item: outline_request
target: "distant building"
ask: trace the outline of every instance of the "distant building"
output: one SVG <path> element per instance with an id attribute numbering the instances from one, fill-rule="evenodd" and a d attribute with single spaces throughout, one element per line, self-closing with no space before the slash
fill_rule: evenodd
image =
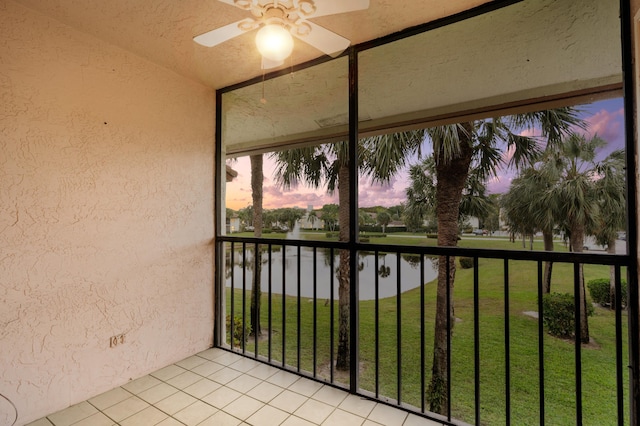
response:
<path id="1" fill-rule="evenodd" d="M 227 217 L 226 220 L 226 233 L 229 234 L 237 232 L 240 232 L 240 218 L 237 216 L 233 217 Z"/>

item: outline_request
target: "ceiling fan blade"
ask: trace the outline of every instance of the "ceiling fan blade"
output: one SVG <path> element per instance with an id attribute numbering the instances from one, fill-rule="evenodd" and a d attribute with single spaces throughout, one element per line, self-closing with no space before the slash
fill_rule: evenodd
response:
<path id="1" fill-rule="evenodd" d="M 324 0 L 324 1 L 315 1 L 316 11 L 308 15 L 307 18 L 314 17 L 325 16 L 329 15 L 349 12 L 366 9 L 369 7 L 369 0 Z"/>
<path id="2" fill-rule="evenodd" d="M 241 26 L 247 26 L 254 22 L 254 20 L 250 18 L 246 18 L 246 19 L 215 29 L 194 37 L 194 41 L 204 46 L 209 47 L 215 46 L 232 38 L 240 35 L 246 32 Z"/>
<path id="3" fill-rule="evenodd" d="M 316 48 L 326 54 L 335 57 L 342 53 L 350 44 L 349 40 L 335 33 L 309 21 L 304 22 L 312 28 L 309 34 L 301 35 L 294 34 L 294 36 Z"/>

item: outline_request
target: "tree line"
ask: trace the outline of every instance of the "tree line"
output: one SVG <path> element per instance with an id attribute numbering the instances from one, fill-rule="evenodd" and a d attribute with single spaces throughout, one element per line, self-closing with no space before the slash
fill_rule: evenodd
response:
<path id="1" fill-rule="evenodd" d="M 325 204 L 319 209 L 308 211 L 298 207 L 291 207 L 272 209 L 262 209 L 263 230 L 268 229 L 283 231 L 293 230 L 297 222 L 306 217 L 307 227 L 311 229 L 319 229 L 321 222 L 324 230 L 331 231 L 338 229 L 338 220 L 339 206 L 335 204 Z M 393 207 L 386 207 L 380 206 L 359 208 L 359 225 L 364 226 L 381 226 L 384 233 L 386 228 L 392 221 L 405 222 L 403 214 L 405 206 L 401 204 Z M 226 218 L 238 217 L 241 222 L 239 231 L 254 230 L 253 218 L 254 210 L 252 204 L 236 211 L 230 208 L 226 209 Z"/>

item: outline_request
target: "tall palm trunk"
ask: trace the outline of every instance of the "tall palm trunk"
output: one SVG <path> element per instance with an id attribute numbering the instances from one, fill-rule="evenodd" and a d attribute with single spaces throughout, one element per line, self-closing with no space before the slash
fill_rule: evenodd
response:
<path id="1" fill-rule="evenodd" d="M 549 294 L 551 289 L 551 282 L 552 270 L 553 262 L 549 261 L 545 262 L 545 266 L 543 280 L 543 294 Z M 553 232 L 550 230 L 543 230 L 543 234 L 544 248 L 545 251 L 554 251 L 553 236 Z"/>
<path id="2" fill-rule="evenodd" d="M 263 222 L 263 155 L 259 154 L 250 156 L 251 168 L 251 180 L 253 211 L 253 217 L 254 235 L 259 238 L 262 234 Z M 253 277 L 251 297 L 250 317 L 251 331 L 257 335 L 261 335 L 260 314 L 261 288 L 261 278 L 262 252 L 259 247 L 254 254 Z"/>
<path id="3" fill-rule="evenodd" d="M 348 250 L 341 250 L 339 258 L 338 277 L 339 289 L 338 287 L 339 305 L 339 325 L 338 348 L 336 363 L 337 370 L 348 370 L 350 366 L 349 333 L 350 285 L 350 255 Z M 339 169 L 338 176 L 339 218 L 339 241 L 348 241 L 350 228 L 349 223 L 350 205 L 349 190 L 350 177 L 349 179 L 349 169 L 347 164 L 342 164 Z"/>
<path id="4" fill-rule="evenodd" d="M 442 414 L 446 413 L 448 405 L 447 382 L 447 341 L 454 324 L 453 292 L 455 273 L 455 257 L 449 258 L 448 266 L 446 256 L 440 256 L 438 264 L 438 276 L 436 308 L 434 351 L 431 382 L 429 386 L 428 395 L 431 411 Z M 436 175 L 437 179 L 436 194 L 436 212 L 438 227 L 438 246 L 457 246 L 458 236 L 458 223 L 459 207 L 472 158 L 472 148 L 465 134 L 460 139 L 460 154 L 454 158 L 446 161 L 436 156 Z M 465 123 L 464 127 L 471 135 L 471 123 Z M 449 303 L 447 303 L 447 292 L 449 297 Z"/>
<path id="5" fill-rule="evenodd" d="M 589 333 L 587 317 L 586 295 L 584 281 L 583 266 L 581 263 L 578 268 L 579 290 L 578 302 L 580 305 L 580 341 L 583 343 L 589 343 Z M 570 243 L 574 252 L 582 252 L 584 243 L 584 227 L 579 225 L 571 227 Z"/>

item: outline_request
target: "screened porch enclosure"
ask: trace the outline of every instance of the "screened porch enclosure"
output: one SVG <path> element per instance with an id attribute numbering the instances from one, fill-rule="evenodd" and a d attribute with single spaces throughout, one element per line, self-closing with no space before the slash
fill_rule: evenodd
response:
<path id="1" fill-rule="evenodd" d="M 634 374 L 638 367 L 633 336 L 638 336 L 635 214 L 627 214 L 626 239 L 615 253 L 571 252 L 557 239 L 554 252 L 544 251 L 540 240 L 532 250 L 490 240 L 462 239 L 456 248 L 442 244 L 442 224 L 437 231 L 404 238 L 368 233 L 360 209 L 375 205 L 365 195 L 373 184 L 367 159 L 387 147 L 381 136 L 417 132 L 458 123 L 494 122 L 499 117 L 584 105 L 608 99 L 628 99 L 629 89 L 623 84 L 620 3 L 609 0 L 568 1 L 535 0 L 519 2 L 494 2 L 464 13 L 354 47 L 337 59 L 318 61 L 217 91 L 216 207 L 217 212 L 215 345 L 254 359 L 447 424 L 630 424 L 635 413 Z M 254 173 L 248 167 L 251 157 L 259 157 L 280 175 L 265 175 L 260 185 L 264 225 L 254 226 L 251 216 L 236 218 L 241 233 L 226 232 L 227 213 L 253 205 L 255 192 L 247 179 L 239 187 L 225 181 L 225 164 L 245 175 Z M 546 262 L 553 262 L 552 290 L 572 295 L 571 329 L 565 339 L 549 335 L 545 316 L 543 280 Z M 581 319 L 590 309 L 584 295 L 584 281 L 611 276 L 615 289 L 614 309 L 597 306 L 589 318 L 590 344 L 580 344 Z M 306 219 L 267 218 L 265 211 L 278 208 L 268 203 L 305 180 L 316 181 L 318 189 L 291 201 Z M 329 191 L 338 212 L 325 211 L 314 220 L 309 215 Z M 627 170 L 635 170 L 633 137 L 627 136 L 624 146 Z M 409 162 L 434 153 L 433 139 L 425 138 Z M 323 153 L 312 158 L 333 166 L 310 169 L 301 154 Z M 635 204 L 635 180 L 627 177 L 626 202 Z M 444 379 L 434 382 L 435 364 L 444 365 Z M 507 141 L 497 147 L 508 160 Z M 438 342 L 438 330 L 445 330 L 445 340 Z M 624 102 L 623 115 L 632 114 Z M 396 175 L 390 182 L 402 186 Z"/>

